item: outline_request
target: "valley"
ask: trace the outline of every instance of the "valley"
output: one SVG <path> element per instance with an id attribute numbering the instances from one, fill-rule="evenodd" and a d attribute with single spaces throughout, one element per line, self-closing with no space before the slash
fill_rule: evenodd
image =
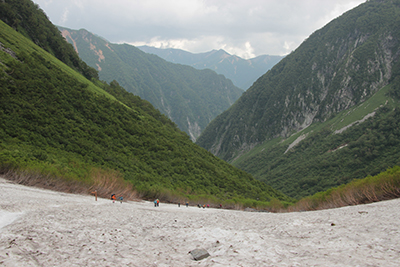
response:
<path id="1" fill-rule="evenodd" d="M 211 70 L 199 70 L 192 67 L 172 63 L 127 44 L 114 44 L 86 30 L 73 30 L 54 26 L 37 6 L 28 0 L 23 3 L 2 3 L 1 46 L 0 56 L 1 64 L 2 107 L 1 114 L 1 170 L 8 178 L 26 176 L 24 181 L 37 179 L 41 185 L 48 179 L 80 188 L 99 186 L 100 177 L 117 180 L 120 186 L 132 189 L 133 195 L 143 199 L 159 197 L 166 201 L 175 202 L 183 198 L 208 201 L 271 210 L 276 206 L 286 208 L 299 200 L 349 183 L 354 180 L 376 175 L 400 164 L 399 101 L 400 68 L 399 57 L 399 1 L 369 1 L 343 14 L 312 34 L 295 50 L 285 57 L 259 78 L 245 91 L 237 87 L 228 79 Z M 188 54 L 178 50 L 163 51 L 187 60 L 202 56 L 210 59 L 208 67 L 220 68 L 210 63 L 226 58 L 230 61 L 242 61 L 219 49 L 203 55 Z M 103 195 L 108 195 L 111 189 L 102 183 Z M 369 19 L 381 23 L 373 24 L 366 23 Z"/>
<path id="2" fill-rule="evenodd" d="M 203 54 L 193 54 L 178 50 L 147 50 L 151 53 L 168 53 L 177 57 L 148 54 L 131 45 L 112 43 L 84 29 L 74 30 L 55 26 L 39 6 L 30 0 L 2 0 L 0 4 L 0 234 L 0 265 L 11 266 L 327 266 L 399 266 L 400 129 L 400 0 L 369 0 L 344 13 L 313 33 L 297 48 L 283 58 L 258 57 L 245 61 L 220 49 Z M 248 81 L 226 77 L 215 70 L 242 68 L 246 70 Z M 211 255 L 199 261 L 193 260 L 192 251 L 203 248 Z M 271 60 L 278 60 L 260 75 L 253 67 L 259 63 L 264 67 Z M 253 54 L 250 42 L 246 43 L 247 54 Z M 114 204 L 110 197 L 113 193 L 119 198 Z M 65 9 L 62 18 L 66 19 L 69 12 Z M 153 204 L 154 199 L 161 203 L 157 208 Z M 201 65 L 212 69 L 199 69 Z"/>

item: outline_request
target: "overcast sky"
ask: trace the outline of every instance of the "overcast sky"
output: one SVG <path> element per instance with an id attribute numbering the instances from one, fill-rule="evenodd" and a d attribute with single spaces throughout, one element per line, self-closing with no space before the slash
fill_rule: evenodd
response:
<path id="1" fill-rule="evenodd" d="M 364 0 L 32 0 L 43 9 L 53 24 L 73 29 L 85 29 L 104 38 L 113 43 L 128 43 L 134 45 L 147 45 L 166 48 L 177 48 L 196 53 L 209 51 L 213 49 L 223 49 L 229 53 L 245 58 L 249 58 L 264 54 L 275 55 L 286 55 L 298 47 L 304 39 L 336 17 L 366 1 Z"/>

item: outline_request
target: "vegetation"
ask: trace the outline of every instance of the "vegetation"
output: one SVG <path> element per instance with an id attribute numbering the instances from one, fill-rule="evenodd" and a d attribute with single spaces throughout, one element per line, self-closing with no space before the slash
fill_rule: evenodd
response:
<path id="1" fill-rule="evenodd" d="M 215 157 L 205 150 L 192 143 L 188 136 L 177 128 L 175 124 L 145 101 L 127 92 L 114 81 L 109 84 L 95 80 L 89 81 L 15 31 L 4 23 L 0 21 L 0 114 L 0 172 L 9 178 L 24 183 L 63 188 L 76 192 L 98 190 L 100 195 L 107 197 L 111 190 L 148 199 L 157 197 L 165 201 L 173 201 L 180 198 L 191 199 L 208 199 L 220 202 L 260 201 L 267 202 L 273 198 L 289 202 L 290 199 L 244 172 Z"/>
<path id="2" fill-rule="evenodd" d="M 369 176 L 363 179 L 357 179 L 345 185 L 330 189 L 302 199 L 292 206 L 288 207 L 287 211 L 303 211 L 324 209 L 363 204 L 396 198 L 400 198 L 400 167 L 397 166 L 375 176 Z"/>

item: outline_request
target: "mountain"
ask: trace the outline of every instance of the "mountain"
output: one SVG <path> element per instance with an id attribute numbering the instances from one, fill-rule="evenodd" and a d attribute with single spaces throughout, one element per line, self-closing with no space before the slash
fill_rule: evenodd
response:
<path id="1" fill-rule="evenodd" d="M 219 157 L 251 173 L 257 178 L 294 197 L 301 197 L 345 183 L 352 179 L 376 174 L 392 166 L 400 163 L 399 127 L 400 49 L 400 1 L 371 0 L 342 15 L 311 35 L 293 52 L 283 59 L 249 88 L 233 106 L 213 120 L 203 132 L 197 143 Z"/>
<path id="2" fill-rule="evenodd" d="M 66 40 L 72 44 L 79 55 L 88 65 L 98 70 L 100 79 L 110 82 L 115 80 L 128 91 L 133 93 L 148 101 L 177 124 L 180 129 L 188 133 L 194 142 L 210 121 L 229 107 L 239 98 L 243 91 L 233 85 L 231 81 L 211 70 L 197 70 L 191 67 L 168 62 L 157 56 L 145 53 L 133 46 L 125 44 L 113 44 L 83 29 L 78 31 L 59 27 Z"/>
<path id="3" fill-rule="evenodd" d="M 109 197 L 108 193 L 118 184 L 135 189 L 139 197 L 149 199 L 157 197 L 166 201 L 175 201 L 179 199 L 196 199 L 194 200 L 237 203 L 246 199 L 254 203 L 273 199 L 288 200 L 287 197 L 242 171 L 217 158 L 192 142 L 187 134 L 179 130 L 173 122 L 163 115 L 148 102 L 126 91 L 115 81 L 108 84 L 92 77 L 90 81 L 79 72 L 52 55 L 53 49 L 63 51 L 57 44 L 59 39 L 62 46 L 73 51 L 72 46 L 66 43 L 54 25 L 49 22 L 42 10 L 28 0 L 0 2 L 0 10 L 8 10 L 7 14 L 2 14 L 0 25 L 0 174 L 17 179 L 28 177 L 24 180 L 40 180 L 42 184 L 54 188 L 62 181 L 74 184 L 64 191 L 74 192 L 79 185 L 87 194 L 91 188 L 97 188 L 102 196 Z M 25 36 L 26 31 L 43 32 L 54 32 L 45 38 L 37 39 L 35 34 Z M 18 14 L 12 28 L 2 21 L 8 21 L 8 14 Z M 42 41 L 54 44 L 49 52 L 40 47 L 48 48 Z M 34 20 L 38 23 L 26 23 Z"/>
<path id="4" fill-rule="evenodd" d="M 148 46 L 138 46 L 138 48 L 147 53 L 154 54 L 170 62 L 182 64 L 191 66 L 197 69 L 210 69 L 224 76 L 232 81 L 234 85 L 245 90 L 249 88 L 258 78 L 264 74 L 283 58 L 283 56 L 262 55 L 251 59 L 246 60 L 237 56 L 230 54 L 223 50 L 213 50 L 209 52 L 195 54 L 183 50 L 170 48 L 166 49 L 161 49 Z"/>

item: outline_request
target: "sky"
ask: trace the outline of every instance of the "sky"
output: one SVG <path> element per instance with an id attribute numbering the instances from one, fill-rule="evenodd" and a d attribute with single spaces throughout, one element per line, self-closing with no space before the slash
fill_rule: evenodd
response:
<path id="1" fill-rule="evenodd" d="M 206 52 L 215 49 L 223 49 L 229 53 L 248 59 L 261 55 L 286 55 L 297 48 L 308 36 L 345 12 L 366 1 L 364 0 L 33 0 L 46 14 L 55 25 L 77 30 L 84 29 L 104 38 L 112 43 L 128 43 L 136 46 L 147 45 L 162 48 L 174 48 L 181 49 L 194 53 Z"/>

